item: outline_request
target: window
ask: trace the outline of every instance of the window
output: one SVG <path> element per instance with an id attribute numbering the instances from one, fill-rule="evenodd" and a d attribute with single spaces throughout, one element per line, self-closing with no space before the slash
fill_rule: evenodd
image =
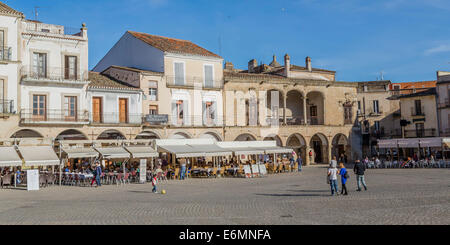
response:
<path id="1" fill-rule="evenodd" d="M 46 116 L 46 95 L 33 95 L 33 107 L 32 112 L 34 120 L 35 119 L 41 120 L 45 120 Z"/>
<path id="2" fill-rule="evenodd" d="M 379 104 L 378 100 L 374 100 L 373 103 L 373 112 L 376 113 L 380 113 L 379 106 Z"/>
<path id="3" fill-rule="evenodd" d="M 158 96 L 157 95 L 158 93 L 157 84 L 158 86 L 157 82 L 153 81 L 149 81 L 151 82 L 148 82 L 149 90 L 148 89 L 149 96 L 149 100 L 152 101 L 156 101 L 158 100 Z"/>
<path id="4" fill-rule="evenodd" d="M 2 60 L 6 58 L 8 54 L 7 52 L 7 48 L 4 46 L 6 46 L 5 44 L 4 31 L 2 30 L 0 30 L 0 60 Z"/>
<path id="5" fill-rule="evenodd" d="M 150 105 L 149 108 L 149 114 L 152 115 L 158 115 L 158 106 L 156 105 Z"/>
<path id="6" fill-rule="evenodd" d="M 6 100 L 5 102 L 6 97 L 5 92 L 5 87 L 4 89 L 5 83 L 4 85 L 4 80 L 0 79 L 0 113 L 5 112 L 8 110 L 8 105 Z"/>
<path id="7" fill-rule="evenodd" d="M 344 124 L 351 124 L 352 122 L 352 107 L 350 106 L 344 106 Z"/>
<path id="8" fill-rule="evenodd" d="M 75 56 L 65 56 L 65 79 L 76 80 L 77 78 L 77 57 Z"/>
<path id="9" fill-rule="evenodd" d="M 378 132 L 380 131 L 380 122 L 378 121 L 374 121 L 374 127 L 377 133 Z"/>
<path id="10" fill-rule="evenodd" d="M 5 40 L 5 35 L 3 30 L 0 30 L 0 50 L 3 46 L 7 46 L 5 45 L 5 41 L 4 38 Z"/>
<path id="11" fill-rule="evenodd" d="M 415 114 L 413 115 L 422 115 L 422 113 L 421 100 L 415 100 Z"/>
<path id="12" fill-rule="evenodd" d="M 204 107 L 204 121 L 206 125 L 210 125 L 214 123 L 215 117 L 215 109 L 216 105 L 215 102 L 211 101 L 210 101 L 202 103 L 204 104 L 203 109 Z"/>
<path id="13" fill-rule="evenodd" d="M 214 85 L 213 70 L 213 66 L 211 65 L 204 65 L 204 81 L 205 87 L 212 88 Z"/>
<path id="14" fill-rule="evenodd" d="M 174 62 L 174 69 L 175 77 L 174 81 L 175 85 L 184 85 L 185 83 L 185 78 L 184 63 L 178 62 Z"/>
<path id="15" fill-rule="evenodd" d="M 416 137 L 423 137 L 424 135 L 424 123 L 416 123 Z"/>
<path id="16" fill-rule="evenodd" d="M 178 124 L 182 124 L 183 123 L 184 113 L 183 108 L 184 110 L 183 100 L 178 100 L 176 103 L 177 122 Z"/>
<path id="17" fill-rule="evenodd" d="M 45 53 L 33 53 L 33 63 L 32 72 L 33 72 L 32 76 L 40 78 L 41 77 L 47 77 L 47 54 Z"/>
<path id="18" fill-rule="evenodd" d="M 77 98 L 74 96 L 65 96 L 64 99 L 64 109 L 65 120 L 76 120 L 77 115 L 76 110 L 77 112 Z"/>
<path id="19" fill-rule="evenodd" d="M 310 109 L 310 116 L 313 117 L 317 117 L 317 106 L 311 106 Z"/>

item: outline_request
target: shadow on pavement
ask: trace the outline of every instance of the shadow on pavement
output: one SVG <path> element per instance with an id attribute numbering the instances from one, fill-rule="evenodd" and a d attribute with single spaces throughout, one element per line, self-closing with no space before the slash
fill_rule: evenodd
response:
<path id="1" fill-rule="evenodd" d="M 287 190 L 285 191 L 298 192 L 313 192 L 311 193 L 316 192 L 330 192 L 330 190 Z"/>
<path id="2" fill-rule="evenodd" d="M 309 194 L 256 194 L 254 195 L 265 196 L 282 197 L 292 196 L 295 197 L 295 196 L 302 197 L 327 197 L 331 195 L 327 194 L 329 195 L 321 194 L 315 194 L 311 193 Z"/>

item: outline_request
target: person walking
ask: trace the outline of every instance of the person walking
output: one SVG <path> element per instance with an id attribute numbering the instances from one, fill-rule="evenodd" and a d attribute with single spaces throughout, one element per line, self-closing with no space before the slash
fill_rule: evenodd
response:
<path id="1" fill-rule="evenodd" d="M 331 190 L 331 195 L 333 196 L 334 194 L 339 195 L 338 191 L 337 180 L 338 169 L 334 166 L 330 164 L 330 166 L 328 170 L 328 176 L 330 184 Z"/>
<path id="2" fill-rule="evenodd" d="M 346 187 L 346 183 L 349 177 L 348 172 L 345 167 L 343 162 L 340 162 L 339 165 L 340 166 L 339 175 L 341 175 L 341 183 L 342 187 L 341 190 L 341 194 L 346 195 L 348 195 L 348 192 Z"/>
<path id="3" fill-rule="evenodd" d="M 95 178 L 97 186 L 95 187 L 97 187 L 101 186 L 100 177 L 102 173 L 101 166 L 100 168 L 100 164 L 101 163 L 97 162 L 97 166 L 95 170 L 96 173 Z"/>
<path id="4" fill-rule="evenodd" d="M 186 171 L 186 161 L 184 158 L 181 164 L 181 167 L 180 180 L 184 180 L 185 179 Z"/>
<path id="5" fill-rule="evenodd" d="M 93 185 L 96 180 L 96 175 L 97 173 L 96 168 L 93 167 L 93 166 L 89 167 L 92 169 L 92 168 L 95 170 L 92 171 L 93 177 L 91 183 L 91 187 Z"/>
<path id="6" fill-rule="evenodd" d="M 298 171 L 301 172 L 302 170 L 302 159 L 300 154 L 299 154 L 297 159 L 298 167 Z"/>
<path id="7" fill-rule="evenodd" d="M 356 160 L 354 167 L 354 172 L 357 176 L 357 187 L 358 187 L 357 191 L 361 191 L 361 182 L 364 187 L 364 188 L 367 192 L 367 187 L 365 182 L 365 178 L 364 174 L 366 169 L 365 165 L 358 160 Z"/>
<path id="8" fill-rule="evenodd" d="M 161 172 L 155 172 L 157 173 L 153 175 L 152 180 L 152 187 L 153 185 L 152 192 L 154 193 L 158 193 L 157 190 L 157 180 L 159 176 L 160 178 Z"/>

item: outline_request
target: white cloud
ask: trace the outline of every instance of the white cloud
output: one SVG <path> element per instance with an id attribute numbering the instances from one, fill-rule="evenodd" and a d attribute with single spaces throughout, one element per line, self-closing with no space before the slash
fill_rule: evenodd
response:
<path id="1" fill-rule="evenodd" d="M 425 50 L 424 53 L 426 55 L 430 55 L 438 53 L 449 52 L 450 52 L 450 44 L 441 44 L 441 45 Z"/>

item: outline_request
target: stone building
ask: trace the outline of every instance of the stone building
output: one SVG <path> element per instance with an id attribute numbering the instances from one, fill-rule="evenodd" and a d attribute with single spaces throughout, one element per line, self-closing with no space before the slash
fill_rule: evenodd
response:
<path id="1" fill-rule="evenodd" d="M 447 137 L 450 136 L 450 72 L 438 71 L 437 74 L 437 81 L 436 94 L 437 106 L 438 106 L 437 110 L 438 120 L 439 136 L 443 136 Z"/>
<path id="2" fill-rule="evenodd" d="M 392 98 L 395 92 L 390 89 L 392 84 L 391 81 L 376 81 L 358 82 L 357 101 L 357 117 L 361 130 L 361 136 L 362 154 L 365 156 L 370 156 L 376 154 L 377 139 L 396 137 L 400 137 L 400 105 L 398 100 Z"/>
<path id="3" fill-rule="evenodd" d="M 226 141 L 243 140 L 276 140 L 278 145 L 294 148 L 296 152 L 300 154 L 306 164 L 315 163 L 328 163 L 332 155 L 346 154 L 349 160 L 358 156 L 359 147 L 357 140 L 353 140 L 354 135 L 356 115 L 357 83 L 335 81 L 335 71 L 312 68 L 311 59 L 307 57 L 304 67 L 290 64 L 290 56 L 285 54 L 283 66 L 278 63 L 275 56 L 269 65 L 264 64 L 258 65 L 256 60 L 250 60 L 247 70 L 239 70 L 234 68 L 232 63 L 226 62 L 224 73 L 224 97 L 225 123 L 224 132 Z M 313 155 L 310 159 L 309 155 L 310 150 Z"/>

